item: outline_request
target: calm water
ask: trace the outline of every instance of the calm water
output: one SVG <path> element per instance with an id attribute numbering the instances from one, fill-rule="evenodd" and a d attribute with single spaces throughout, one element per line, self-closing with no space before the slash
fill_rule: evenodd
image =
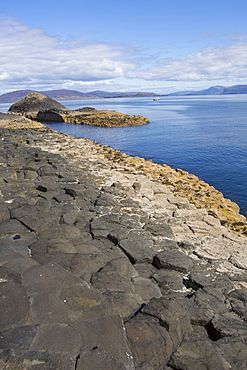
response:
<path id="1" fill-rule="evenodd" d="M 167 164 L 174 168 L 180 168 L 196 175 L 222 192 L 224 196 L 239 204 L 241 208 L 241 213 L 247 216 L 247 195 L 246 191 L 247 183 L 247 95 L 234 95 L 230 96 L 180 97 L 164 97 L 159 101 L 154 101 L 150 98 L 106 99 L 102 100 L 62 101 L 66 107 L 74 109 L 84 106 L 114 110 L 129 114 L 140 114 L 148 117 L 150 121 L 148 125 L 132 127 L 116 128 L 103 128 L 62 123 L 47 123 L 47 127 L 78 137 L 85 137 L 120 150 L 130 155 L 150 159 L 159 164 Z M 4 109 L 10 105 L 0 105 L 0 111 L 7 111 Z"/>

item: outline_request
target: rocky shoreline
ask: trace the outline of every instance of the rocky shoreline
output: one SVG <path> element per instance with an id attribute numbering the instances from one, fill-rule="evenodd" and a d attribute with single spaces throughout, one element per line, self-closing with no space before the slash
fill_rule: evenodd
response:
<path id="1" fill-rule="evenodd" d="M 62 122 L 103 127 L 118 127 L 142 125 L 150 122 L 146 117 L 139 115 L 129 115 L 114 111 L 104 110 L 97 110 L 93 108 L 87 107 L 75 110 L 67 108 L 60 103 L 44 95 L 34 92 L 28 94 L 22 99 L 12 104 L 8 111 L 9 113 L 23 116 L 30 119 L 40 122 L 50 121 L 53 122 Z"/>
<path id="2" fill-rule="evenodd" d="M 85 139 L 79 139 L 47 130 L 42 124 L 20 118 L 0 116 L 1 187 L 0 260 L 0 304 L 1 310 L 0 361 L 1 369 L 58 369 L 65 370 L 122 369 L 169 370 L 228 369 L 245 370 L 247 361 L 247 239 L 245 235 L 235 235 L 222 225 L 215 210 L 208 212 L 204 207 L 200 208 L 173 189 L 172 179 L 180 184 L 192 175 L 154 164 L 139 158 L 133 158 Z M 166 177 L 161 178 L 160 172 L 162 167 L 166 170 Z"/>

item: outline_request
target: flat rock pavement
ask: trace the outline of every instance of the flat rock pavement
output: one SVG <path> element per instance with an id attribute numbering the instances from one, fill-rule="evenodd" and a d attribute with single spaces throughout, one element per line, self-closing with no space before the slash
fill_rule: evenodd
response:
<path id="1" fill-rule="evenodd" d="M 204 209 L 197 209 L 184 198 L 174 196 L 166 186 L 150 180 L 141 173 L 108 161 L 93 142 L 55 133 L 26 130 L 13 130 L 0 128 L 0 137 L 0 364 L 1 369 L 22 370 L 26 369 L 91 370 L 143 369 L 148 370 L 175 369 L 179 370 L 246 369 L 247 359 L 247 238 L 230 233 Z"/>

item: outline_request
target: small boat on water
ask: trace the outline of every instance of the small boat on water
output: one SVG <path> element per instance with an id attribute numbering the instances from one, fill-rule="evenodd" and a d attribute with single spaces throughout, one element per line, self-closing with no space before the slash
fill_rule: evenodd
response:
<path id="1" fill-rule="evenodd" d="M 157 101 L 161 99 L 158 97 L 155 98 L 153 98 L 153 101 Z"/>

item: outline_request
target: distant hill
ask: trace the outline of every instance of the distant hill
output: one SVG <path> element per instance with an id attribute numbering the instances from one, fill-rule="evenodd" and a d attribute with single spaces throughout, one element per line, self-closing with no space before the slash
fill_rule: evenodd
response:
<path id="1" fill-rule="evenodd" d="M 167 95 L 171 96 L 188 96 L 193 95 L 191 96 L 200 95 L 217 95 L 236 94 L 247 94 L 247 85 L 235 85 L 230 87 L 218 86 L 213 86 L 207 89 L 196 91 L 190 91 L 192 90 L 184 91 L 180 91 L 173 93 Z"/>
<path id="2" fill-rule="evenodd" d="M 155 93 L 137 92 L 115 92 L 95 91 L 87 93 L 83 93 L 78 91 L 72 90 L 61 89 L 59 90 L 49 90 L 45 91 L 29 90 L 19 90 L 7 93 L 0 95 L 0 103 L 14 103 L 19 100 L 25 97 L 29 93 L 34 92 L 39 93 L 56 100 L 73 100 L 92 99 L 107 98 L 130 97 L 132 97 L 159 96 Z"/>

